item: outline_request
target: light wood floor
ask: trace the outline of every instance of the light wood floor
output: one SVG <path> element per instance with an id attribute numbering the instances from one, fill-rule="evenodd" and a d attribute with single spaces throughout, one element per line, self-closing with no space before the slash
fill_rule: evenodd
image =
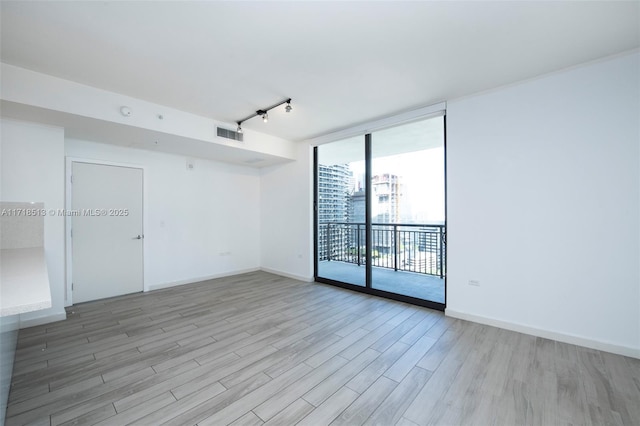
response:
<path id="1" fill-rule="evenodd" d="M 78 305 L 68 310 L 68 320 L 20 331 L 6 424 L 197 425 L 353 425 L 476 424 L 481 425 L 640 424 L 640 360 L 633 359 L 445 317 L 442 313 L 319 284 L 305 283 L 260 272 Z"/>

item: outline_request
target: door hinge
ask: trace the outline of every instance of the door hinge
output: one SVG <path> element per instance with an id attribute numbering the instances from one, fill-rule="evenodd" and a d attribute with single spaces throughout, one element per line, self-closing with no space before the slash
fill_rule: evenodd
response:
<path id="1" fill-rule="evenodd" d="M 74 283 L 72 283 L 72 287 L 71 285 L 72 288 L 72 292 L 74 289 Z"/>
<path id="2" fill-rule="evenodd" d="M 73 175 L 71 175 L 70 178 L 70 182 L 73 183 Z"/>
<path id="3" fill-rule="evenodd" d="M 73 229 L 71 229 L 70 232 L 70 237 L 73 238 Z"/>

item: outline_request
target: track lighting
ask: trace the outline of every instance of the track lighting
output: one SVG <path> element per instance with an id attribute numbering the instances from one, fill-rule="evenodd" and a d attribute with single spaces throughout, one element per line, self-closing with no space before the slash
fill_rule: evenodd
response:
<path id="1" fill-rule="evenodd" d="M 285 100 L 269 107 L 265 109 L 258 110 L 253 114 L 237 122 L 237 133 L 242 133 L 242 128 L 241 126 L 243 122 L 256 116 L 260 116 L 265 124 L 269 121 L 268 112 L 269 111 L 277 107 L 286 103 L 285 111 L 288 113 L 292 111 L 291 101 L 291 97 Z"/>

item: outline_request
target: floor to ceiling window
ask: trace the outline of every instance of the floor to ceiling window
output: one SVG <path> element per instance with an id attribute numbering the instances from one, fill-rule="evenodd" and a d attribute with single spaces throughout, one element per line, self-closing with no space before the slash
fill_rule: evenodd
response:
<path id="1" fill-rule="evenodd" d="M 366 251 L 364 178 L 357 183 L 353 176 L 364 166 L 365 152 L 363 138 L 358 137 L 339 141 L 319 147 L 316 152 L 317 208 L 317 234 L 316 253 L 318 261 L 316 275 L 353 285 L 366 287 Z"/>
<path id="2" fill-rule="evenodd" d="M 339 141 L 318 146 L 315 152 L 316 174 L 316 280 L 436 308 L 445 308 L 446 245 L 445 188 L 445 117 L 438 116 Z"/>

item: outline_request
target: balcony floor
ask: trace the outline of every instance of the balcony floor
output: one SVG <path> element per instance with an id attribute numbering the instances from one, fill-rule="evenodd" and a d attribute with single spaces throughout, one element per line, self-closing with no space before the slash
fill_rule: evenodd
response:
<path id="1" fill-rule="evenodd" d="M 377 267 L 373 267 L 373 273 L 372 282 L 373 288 L 390 292 L 409 296 L 440 303 L 444 303 L 445 296 L 444 279 L 434 276 Z M 357 285 L 361 286 L 365 286 L 365 267 L 350 263 L 337 261 L 320 261 L 318 267 L 318 276 L 325 278 Z"/>

